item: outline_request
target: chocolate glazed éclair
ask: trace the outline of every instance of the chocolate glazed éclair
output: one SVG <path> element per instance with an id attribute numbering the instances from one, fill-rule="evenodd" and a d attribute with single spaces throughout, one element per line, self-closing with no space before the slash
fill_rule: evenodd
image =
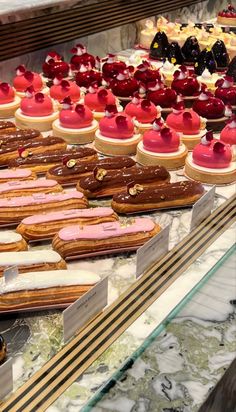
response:
<path id="1" fill-rule="evenodd" d="M 117 156 L 117 157 L 101 159 L 99 160 L 87 163 L 88 162 L 76 162 L 70 161 L 63 165 L 59 165 L 50 169 L 47 174 L 47 178 L 56 180 L 62 184 L 65 183 L 77 183 L 82 177 L 87 176 L 91 174 L 95 168 L 99 168 L 107 170 L 112 170 L 130 168 L 136 165 L 135 161 L 131 158 L 127 156 Z"/>
<path id="2" fill-rule="evenodd" d="M 0 121 L 0 134 L 4 133 L 8 131 L 12 131 L 17 129 L 16 128 L 15 124 L 9 121 Z"/>
<path id="3" fill-rule="evenodd" d="M 184 182 L 170 183 L 154 188 L 145 188 L 139 185 L 135 185 L 120 193 L 114 194 L 112 202 L 112 207 L 116 212 L 125 213 L 129 213 L 141 211 L 154 210 L 159 208 L 191 205 L 197 201 L 204 193 L 204 189 L 201 183 L 192 181 L 182 181 Z"/>
<path id="4" fill-rule="evenodd" d="M 170 178 L 170 174 L 164 167 L 158 166 L 147 166 L 145 167 L 133 167 L 129 169 L 126 169 L 114 171 L 106 171 L 103 169 L 98 170 L 97 174 L 95 173 L 87 177 L 81 179 L 77 186 L 77 190 L 82 191 L 87 197 L 92 198 L 111 196 L 120 191 L 124 190 L 128 184 L 132 183 L 137 184 L 141 184 L 145 187 L 152 187 L 169 182 Z"/>
<path id="5" fill-rule="evenodd" d="M 42 137 L 41 133 L 37 130 L 33 129 L 24 129 L 26 130 L 21 130 L 5 131 L 0 134 L 0 148 L 2 144 L 6 145 L 10 145 L 13 144 L 17 142 L 21 142 L 22 145 L 24 141 L 25 141 Z"/>

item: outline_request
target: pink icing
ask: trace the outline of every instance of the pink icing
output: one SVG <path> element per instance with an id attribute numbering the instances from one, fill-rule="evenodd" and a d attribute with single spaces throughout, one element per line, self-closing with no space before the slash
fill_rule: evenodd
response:
<path id="1" fill-rule="evenodd" d="M 185 109 L 178 112 L 174 112 L 169 114 L 167 117 L 166 122 L 167 126 L 173 129 L 178 132 L 182 133 L 185 135 L 195 135 L 199 134 L 200 130 L 200 124 L 201 124 L 199 115 L 191 109 Z"/>
<path id="2" fill-rule="evenodd" d="M 200 166 L 208 168 L 214 168 L 219 169 L 228 167 L 230 165 L 232 158 L 232 154 L 230 145 L 227 145 L 220 141 L 213 138 L 208 144 L 199 143 L 193 150 L 192 158 L 194 163 Z M 216 150 L 216 143 L 221 145 L 220 150 Z"/>
<path id="3" fill-rule="evenodd" d="M 39 180 L 35 180 L 37 181 L 32 180 L 26 181 L 16 181 L 8 182 L 0 184 L 0 193 L 2 193 L 13 190 L 20 190 L 38 188 L 44 188 L 53 187 L 57 185 L 57 181 L 48 179 L 43 179 Z"/>
<path id="4" fill-rule="evenodd" d="M 40 193 L 29 196 L 16 197 L 10 198 L 6 198 L 0 199 L 0 207 L 20 207 L 22 206 L 44 204 L 50 202 L 58 202 L 73 199 L 81 199 L 84 197 L 82 193 L 77 191 L 71 191 L 67 193 L 62 193 L 48 194 Z"/>
<path id="5" fill-rule="evenodd" d="M 123 112 L 118 114 L 112 115 L 109 117 L 106 116 L 100 120 L 99 127 L 100 131 L 103 136 L 118 139 L 124 139 L 131 138 L 134 134 L 134 125 L 131 118 Z"/>
<path id="6" fill-rule="evenodd" d="M 75 82 L 62 80 L 60 84 L 56 85 L 57 84 L 52 85 L 50 89 L 50 96 L 54 99 L 60 101 L 62 101 L 64 98 L 69 96 L 71 98 L 72 102 L 76 102 L 79 100 L 80 96 L 80 89 L 78 85 Z"/>
<path id="7" fill-rule="evenodd" d="M 40 215 L 34 215 L 26 218 L 22 220 L 23 225 L 24 224 L 34 224 L 45 223 L 53 221 L 76 218 L 85 218 L 110 216 L 110 215 L 115 212 L 112 211 L 114 210 L 108 207 L 96 207 L 98 208 L 82 209 L 72 209 L 63 211 L 48 213 Z"/>
<path id="8" fill-rule="evenodd" d="M 180 141 L 179 135 L 173 130 L 165 127 L 160 130 L 150 130 L 145 132 L 143 136 L 143 145 L 144 149 L 150 151 L 150 152 L 163 153 L 170 153 L 175 152 L 179 149 Z"/>
<path id="9" fill-rule="evenodd" d="M 27 169 L 7 169 L 5 170 L 0 170 L 0 179 L 5 179 L 24 178 L 28 177 L 32 174 L 31 170 Z"/>
<path id="10" fill-rule="evenodd" d="M 115 105 L 116 103 L 116 99 L 112 92 L 110 90 L 102 89 L 104 88 L 99 88 L 99 89 L 93 92 L 89 92 L 85 95 L 84 100 L 85 105 L 87 105 L 92 111 L 99 112 L 104 112 L 107 105 Z"/>
<path id="11" fill-rule="evenodd" d="M 136 118 L 137 121 L 141 123 L 152 123 L 157 116 L 157 109 L 155 105 L 151 102 L 145 99 L 142 99 L 135 103 L 132 101 L 126 105 L 125 109 L 125 113 L 132 117 Z"/>
<path id="12" fill-rule="evenodd" d="M 8 83 L 2 82 L 0 84 L 0 104 L 5 104 L 13 102 L 15 97 L 15 93 L 13 89 Z"/>
<path id="13" fill-rule="evenodd" d="M 93 115 L 91 111 L 87 106 L 80 104 L 76 105 L 76 106 L 69 109 L 62 109 L 60 113 L 59 112 L 59 117 L 60 125 L 63 127 L 73 129 L 80 129 L 84 128 L 89 127 L 92 125 L 93 117 Z"/>
<path id="14" fill-rule="evenodd" d="M 235 119 L 231 121 L 223 128 L 223 129 L 220 134 L 220 138 L 223 142 L 228 144 L 231 145 L 236 145 L 236 121 Z"/>
<path id="15" fill-rule="evenodd" d="M 42 93 L 36 93 L 34 96 L 30 97 L 24 97 L 21 101 L 20 108 L 23 114 L 29 116 L 34 117 L 38 117 L 47 116 L 53 113 L 53 106 L 51 98 L 46 95 Z"/>
<path id="16" fill-rule="evenodd" d="M 33 86 L 36 92 L 40 91 L 43 87 L 43 82 L 41 76 L 37 73 L 33 72 L 29 72 L 25 71 L 27 72 L 14 76 L 16 77 L 13 80 L 13 85 L 17 92 L 24 92 L 28 87 Z M 32 74 L 28 76 L 27 73 L 28 73 Z"/>
<path id="17" fill-rule="evenodd" d="M 151 219 L 147 218 L 137 218 L 134 223 L 126 227 L 122 227 L 120 222 L 115 222 L 103 223 L 95 225 L 87 225 L 82 228 L 78 225 L 70 226 L 63 229 L 59 231 L 59 236 L 61 240 L 68 241 L 83 239 L 105 239 L 113 237 L 122 236 L 129 234 L 140 232 L 148 232 L 153 230 L 155 225 Z"/>

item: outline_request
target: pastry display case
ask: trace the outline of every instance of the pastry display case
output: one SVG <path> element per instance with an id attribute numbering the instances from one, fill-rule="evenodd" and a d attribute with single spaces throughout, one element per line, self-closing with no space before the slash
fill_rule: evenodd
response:
<path id="1" fill-rule="evenodd" d="M 234 33 L 203 21 L 198 1 L 118 1 L 70 1 L 70 7 L 62 0 L 47 1 L 39 6 L 32 0 L 29 11 L 25 0 L 19 9 L 4 5 L 2 13 L 0 56 L 0 366 L 0 379 L 5 374 L 7 383 L 1 395 L 0 411 L 49 411 L 145 411 L 189 408 L 196 412 L 235 357 L 234 333 L 235 307 L 235 182 L 236 178 L 235 147 L 236 130 L 235 111 L 236 103 Z M 216 32 L 225 40 L 226 48 L 218 54 L 220 44 L 216 45 L 213 57 L 215 68 L 211 67 Z M 185 9 L 192 15 L 196 12 L 198 23 L 186 22 Z M 184 24 L 175 21 L 175 16 L 180 16 Z M 200 44 L 211 40 L 211 47 Z"/>

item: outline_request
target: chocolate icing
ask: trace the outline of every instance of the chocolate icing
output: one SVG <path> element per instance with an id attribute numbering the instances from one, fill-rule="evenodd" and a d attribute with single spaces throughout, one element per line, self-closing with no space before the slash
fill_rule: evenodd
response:
<path id="1" fill-rule="evenodd" d="M 5 129 L 14 128 L 15 130 L 16 126 L 14 124 L 14 123 L 7 121 L 0 121 L 0 131 Z"/>
<path id="2" fill-rule="evenodd" d="M 38 130 L 32 129 L 27 129 L 25 130 L 19 130 L 6 132 L 0 135 L 0 146 L 3 144 L 11 144 L 14 142 L 24 141 L 26 140 L 38 138 L 40 137 L 40 133 Z"/>
<path id="3" fill-rule="evenodd" d="M 39 154 L 34 154 L 25 158 L 19 157 L 16 159 L 10 161 L 9 164 L 10 167 L 15 167 L 24 165 L 41 164 L 56 163 L 56 162 L 60 163 L 64 157 L 68 157 L 68 159 L 73 158 L 78 159 L 89 156 L 92 156 L 96 154 L 95 150 L 88 148 L 83 148 L 79 147 L 81 148 L 63 149 L 55 151 L 48 151 L 47 153 Z"/>
<path id="4" fill-rule="evenodd" d="M 128 191 L 119 193 L 113 196 L 113 201 L 117 203 L 138 204 L 144 204 L 155 203 L 170 201 L 174 201 L 178 199 L 184 199 L 187 197 L 191 197 L 198 194 L 203 194 L 204 190 L 203 186 L 199 182 L 189 181 L 183 181 L 185 182 L 169 183 L 156 188 L 145 188 L 135 196 L 129 195 Z"/>
<path id="5" fill-rule="evenodd" d="M 135 165 L 135 161 L 131 158 L 126 156 L 117 156 L 119 157 L 101 159 L 101 160 L 90 162 L 89 163 L 85 162 L 76 164 L 73 168 L 69 168 L 63 165 L 56 166 L 50 169 L 49 172 L 50 175 L 59 176 L 64 176 L 77 175 L 84 174 L 90 172 L 92 173 L 95 167 L 102 168 L 108 170 L 118 169 L 123 168 L 127 168 L 131 167 Z"/>
<path id="6" fill-rule="evenodd" d="M 158 166 L 147 166 L 145 167 L 133 167 L 130 169 L 126 169 L 115 171 L 109 171 L 106 175 L 102 181 L 98 181 L 93 175 L 88 176 L 81 179 L 79 184 L 82 189 L 92 192 L 102 189 L 112 187 L 121 186 L 125 186 L 131 182 L 143 184 L 157 182 L 162 182 L 170 178 L 168 171 L 164 167 Z"/>
<path id="7" fill-rule="evenodd" d="M 24 142 L 20 142 L 20 144 L 16 142 L 13 142 L 13 144 L 2 144 L 0 148 L 0 155 L 18 150 L 21 147 L 26 148 L 24 149 L 38 147 L 42 146 L 45 147 L 52 145 L 65 143 L 63 139 L 58 137 L 50 136 L 49 137 L 38 139 L 36 139 Z"/>

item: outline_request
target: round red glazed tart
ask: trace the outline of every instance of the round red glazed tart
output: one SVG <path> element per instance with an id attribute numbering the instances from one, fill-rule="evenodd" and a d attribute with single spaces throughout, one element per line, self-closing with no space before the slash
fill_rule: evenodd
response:
<path id="1" fill-rule="evenodd" d="M 62 108 L 59 114 L 59 118 L 53 122 L 52 128 L 54 136 L 62 137 L 64 140 L 70 144 L 85 144 L 93 141 L 94 139 L 95 132 L 98 126 L 97 120 L 94 120 L 92 112 L 87 106 L 80 104 L 74 105 L 69 97 L 68 97 L 63 100 L 62 104 Z"/>
<path id="2" fill-rule="evenodd" d="M 202 91 L 198 99 L 194 102 L 193 106 L 193 110 L 198 113 L 201 117 L 205 118 L 207 122 L 207 127 L 213 130 L 217 131 L 221 129 L 228 117 L 232 116 L 231 115 L 231 111 L 225 105 L 221 99 L 214 97 L 212 93 L 207 91 Z"/>
<path id="3" fill-rule="evenodd" d="M 134 118 L 134 123 L 138 128 L 140 133 L 142 134 L 147 130 L 151 129 L 152 128 L 152 124 L 155 119 L 155 118 L 160 116 L 160 111 L 158 111 L 155 105 L 149 100 L 140 98 L 139 94 L 135 93 L 133 99 L 132 97 L 132 101 L 127 104 L 124 111 L 128 115 L 132 118 Z"/>
<path id="4" fill-rule="evenodd" d="M 52 122 L 58 117 L 58 111 L 54 111 L 53 101 L 50 97 L 40 92 L 36 93 L 31 85 L 26 91 L 25 96 L 21 101 L 19 109 L 15 112 L 15 119 L 16 125 L 20 128 L 24 129 L 29 128 L 34 128 L 40 131 L 47 131 L 51 130 L 52 126 Z"/>
<path id="5" fill-rule="evenodd" d="M 147 84 L 147 83 L 152 81 L 159 80 L 161 81 L 161 75 L 158 69 L 152 68 L 152 67 L 148 61 L 144 60 L 140 65 L 138 65 L 136 70 L 134 73 L 134 78 L 140 82 Z"/>
<path id="6" fill-rule="evenodd" d="M 171 84 L 171 88 L 175 90 L 177 94 L 182 96 L 184 100 L 187 107 L 191 107 L 193 102 L 196 100 L 200 93 L 200 84 L 196 78 L 195 76 L 190 76 L 189 73 L 188 69 L 184 66 L 180 66 L 179 69 L 174 72 L 174 78 Z"/>
<path id="7" fill-rule="evenodd" d="M 141 138 L 141 134 L 137 132 L 131 117 L 124 112 L 118 113 L 116 106 L 106 106 L 105 116 L 99 121 L 99 128 L 96 132 L 95 137 L 95 149 L 100 152 L 104 154 L 111 155 L 128 155 L 135 154 L 136 152 L 137 145 Z"/>
<path id="8" fill-rule="evenodd" d="M 119 104 L 118 100 L 113 94 L 110 90 L 97 86 L 99 85 L 95 82 L 88 88 L 88 92 L 85 94 L 84 99 L 84 104 L 93 112 L 95 120 L 100 120 L 105 114 L 105 109 L 107 105 L 118 105 L 118 111 L 122 111 L 122 107 Z"/>
<path id="9" fill-rule="evenodd" d="M 81 66 L 82 65 L 83 65 L 87 67 L 94 68 L 95 66 L 95 57 L 87 52 L 87 50 L 85 46 L 81 44 L 77 44 L 76 46 L 71 49 L 71 53 L 73 53 L 74 54 L 71 59 L 70 63 L 74 66 L 76 70 L 79 70 Z"/>
<path id="10" fill-rule="evenodd" d="M 110 85 L 110 87 L 115 96 L 116 96 L 122 101 L 129 101 L 131 100 L 134 93 L 138 91 L 139 87 L 139 83 L 132 75 L 128 69 L 126 70 L 120 71 L 120 72 L 115 78 L 111 80 Z"/>
<path id="11" fill-rule="evenodd" d="M 203 183 L 220 185 L 234 182 L 236 178 L 236 163 L 232 161 L 232 153 L 230 145 L 226 144 L 220 140 L 214 139 L 212 131 L 208 131 L 202 138 L 200 143 L 196 145 L 192 153 L 189 154 L 186 160 L 185 169 L 185 174 L 190 178 L 194 180 L 200 181 Z"/>
<path id="12" fill-rule="evenodd" d="M 20 105 L 20 99 L 15 93 L 14 89 L 8 83 L 4 82 L 0 82 L 0 119 L 8 118 L 14 116 L 16 110 Z"/>
<path id="13" fill-rule="evenodd" d="M 227 9 L 224 9 L 218 13 L 217 20 L 218 23 L 224 25 L 232 26 L 236 26 L 236 8 L 231 4 L 229 4 Z"/>
<path id="14" fill-rule="evenodd" d="M 231 77 L 226 75 L 223 79 L 218 80 L 216 83 L 215 97 L 219 98 L 227 105 L 231 105 L 232 109 L 236 109 L 236 85 L 234 85 L 234 79 Z"/>
<path id="15" fill-rule="evenodd" d="M 192 150 L 195 146 L 195 145 L 199 143 L 201 138 L 206 132 L 206 123 L 205 119 L 201 118 L 193 109 L 186 109 L 183 101 L 178 101 L 173 107 L 172 113 L 167 116 L 166 121 L 167 126 L 173 129 L 180 134 L 181 141 L 185 144 L 188 150 Z"/>
<path id="16" fill-rule="evenodd" d="M 155 119 L 152 126 L 152 129 L 145 132 L 143 136 L 143 140 L 139 142 L 137 149 L 137 154 L 136 158 L 137 162 L 143 165 L 158 165 L 165 166 L 168 170 L 172 170 L 177 169 L 184 166 L 186 157 L 188 152 L 187 148 L 184 144 L 180 142 L 180 138 L 178 133 L 174 130 L 164 126 L 164 122 L 163 119 Z"/>
<path id="17" fill-rule="evenodd" d="M 64 61 L 63 60 L 62 56 L 60 56 L 57 52 L 53 51 L 51 51 L 47 55 L 42 67 L 43 73 L 46 79 L 52 79 L 56 76 L 61 76 L 64 78 L 68 76 L 70 67 L 69 68 L 69 64 Z"/>
<path id="18" fill-rule="evenodd" d="M 230 145 L 232 150 L 233 160 L 236 161 L 236 115 L 233 115 L 226 125 L 222 130 L 220 134 L 220 140 L 226 144 L 228 144 Z"/>
<path id="19" fill-rule="evenodd" d="M 151 82 L 147 84 L 146 97 L 155 105 L 160 107 L 161 108 L 162 116 L 165 118 L 172 110 L 172 106 L 176 103 L 177 99 L 177 95 L 176 91 L 168 87 L 164 86 L 164 85 L 161 81 L 157 80 L 155 82 Z"/>
<path id="20" fill-rule="evenodd" d="M 16 68 L 16 75 L 13 80 L 13 87 L 15 88 L 16 94 L 22 98 L 25 94 L 26 89 L 31 86 L 33 86 L 33 87 L 36 93 L 37 92 L 41 91 L 44 93 L 48 93 L 48 88 L 44 86 L 42 78 L 40 74 L 26 70 L 25 65 L 21 65 Z"/>
<path id="21" fill-rule="evenodd" d="M 101 72 L 97 71 L 93 69 L 89 68 L 82 64 L 80 67 L 80 68 L 75 77 L 75 80 L 78 86 L 82 87 L 86 90 L 87 89 L 95 82 L 100 86 L 102 83 L 102 76 Z"/>
<path id="22" fill-rule="evenodd" d="M 108 55 L 104 60 L 103 58 L 103 62 L 105 62 L 102 66 L 102 71 L 103 75 L 106 80 L 109 80 L 113 78 L 118 75 L 120 71 L 125 70 L 127 67 L 125 63 L 126 62 L 118 61 L 116 57 L 116 56 L 112 54 L 108 54 Z"/>
<path id="23" fill-rule="evenodd" d="M 71 101 L 74 102 L 78 102 L 80 98 L 80 89 L 78 85 L 74 82 L 65 80 L 60 76 L 56 76 L 53 80 L 53 84 L 50 89 L 50 97 L 55 100 L 59 102 L 63 100 L 66 97 L 70 97 Z"/>

